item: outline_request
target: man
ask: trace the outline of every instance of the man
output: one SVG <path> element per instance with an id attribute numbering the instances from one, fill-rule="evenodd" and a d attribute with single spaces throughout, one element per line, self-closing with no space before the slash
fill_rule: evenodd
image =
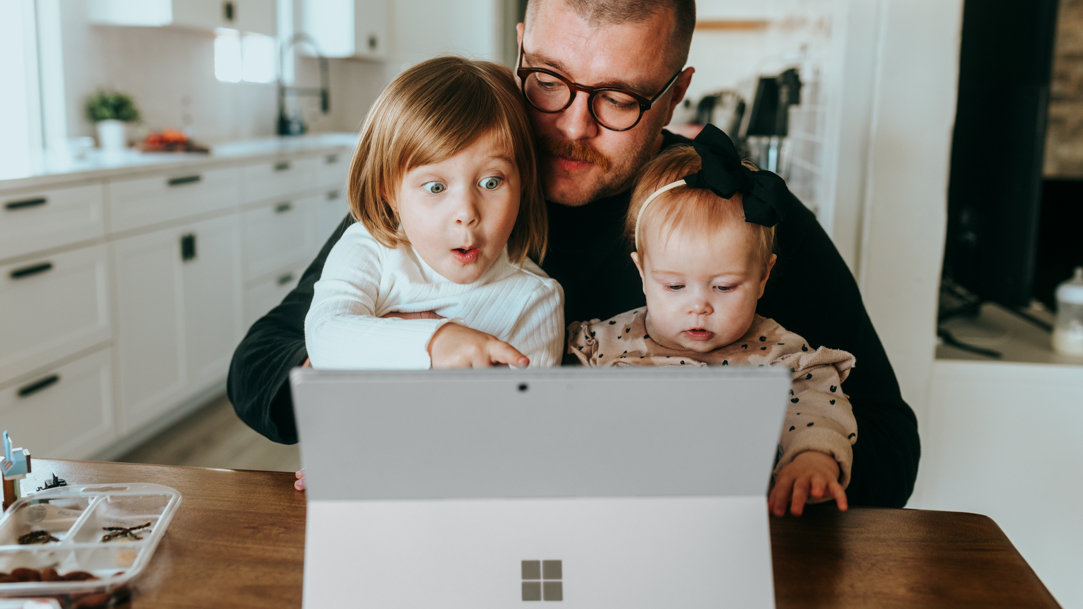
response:
<path id="1" fill-rule="evenodd" d="M 663 147 L 688 141 L 662 130 L 688 88 L 694 69 L 684 68 L 695 20 L 694 0 L 531 0 L 517 34 L 520 45 L 518 72 L 539 141 L 539 163 L 548 202 L 550 246 L 542 268 L 565 287 L 567 322 L 604 318 L 645 304 L 640 281 L 621 231 L 636 171 Z M 901 397 L 897 381 L 864 307 L 853 276 L 811 212 L 791 195 L 784 222 L 777 227 L 778 259 L 757 312 L 806 337 L 809 343 L 847 350 L 855 355 L 858 363 L 846 383 L 859 431 L 848 495 L 851 505 L 903 506 L 910 495 L 916 476 L 919 448 L 915 416 Z M 325 257 L 351 220 L 347 217 L 282 303 L 253 325 L 234 355 L 229 378 L 229 395 L 240 418 L 271 440 L 293 444 L 297 439 L 287 377 L 289 370 L 306 362 L 303 324 Z"/>

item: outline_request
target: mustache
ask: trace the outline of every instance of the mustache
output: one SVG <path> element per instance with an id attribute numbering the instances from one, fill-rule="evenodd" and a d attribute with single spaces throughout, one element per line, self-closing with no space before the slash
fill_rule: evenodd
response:
<path id="1" fill-rule="evenodd" d="M 577 161 L 590 163 L 596 165 L 604 171 L 608 172 L 611 166 L 610 160 L 603 154 L 588 144 L 581 142 L 570 142 L 543 135 L 540 142 L 540 146 L 543 152 L 551 155 L 569 158 Z"/>

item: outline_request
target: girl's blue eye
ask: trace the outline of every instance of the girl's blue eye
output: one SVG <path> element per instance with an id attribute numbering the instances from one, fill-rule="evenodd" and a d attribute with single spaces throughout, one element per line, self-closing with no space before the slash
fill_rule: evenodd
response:
<path id="1" fill-rule="evenodd" d="M 734 286 L 721 285 L 719 286 L 715 286 L 715 289 L 722 292 L 727 292 L 732 290 Z"/>
<path id="2" fill-rule="evenodd" d="M 438 181 L 431 181 L 422 185 L 422 188 L 431 194 L 439 194 L 447 189 L 447 185 L 442 182 Z"/>
<path id="3" fill-rule="evenodd" d="M 487 190 L 495 190 L 503 181 L 503 179 L 499 177 L 491 176 L 482 179 L 478 184 L 481 188 Z"/>
<path id="4" fill-rule="evenodd" d="M 669 284 L 667 285 L 666 286 L 666 290 L 667 289 L 671 291 L 678 291 L 684 288 L 684 284 Z"/>

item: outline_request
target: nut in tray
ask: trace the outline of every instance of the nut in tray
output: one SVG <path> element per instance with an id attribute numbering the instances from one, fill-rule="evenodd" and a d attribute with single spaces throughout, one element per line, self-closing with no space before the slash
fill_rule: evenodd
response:
<path id="1" fill-rule="evenodd" d="M 182 498 L 176 490 L 162 485 L 139 483 L 76 485 L 50 489 L 18 499 L 0 519 L 0 597 L 68 596 L 109 593 L 122 587 L 141 572 L 150 559 Z"/>

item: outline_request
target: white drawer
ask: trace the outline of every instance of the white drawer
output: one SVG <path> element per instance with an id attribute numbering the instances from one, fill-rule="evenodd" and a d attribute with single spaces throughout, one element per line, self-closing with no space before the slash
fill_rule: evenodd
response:
<path id="1" fill-rule="evenodd" d="M 249 203 L 277 199 L 285 201 L 296 195 L 309 192 L 315 188 L 318 169 L 322 161 L 321 157 L 302 157 L 289 159 L 270 160 L 262 163 L 242 167 L 243 201 Z"/>
<path id="2" fill-rule="evenodd" d="M 80 186 L 11 192 L 0 194 L 0 260 L 104 236 L 104 188 L 100 182 Z"/>
<path id="3" fill-rule="evenodd" d="M 233 168 L 215 169 L 202 168 L 177 171 L 142 177 L 111 180 L 107 184 L 111 232 L 118 232 L 178 220 L 216 211 L 234 209 L 238 206 L 240 182 L 237 169 Z"/>
<path id="4" fill-rule="evenodd" d="M 348 183 L 348 175 L 353 152 L 349 150 L 327 153 L 319 157 L 317 180 L 317 188 L 333 188 L 345 190 Z"/>
<path id="5" fill-rule="evenodd" d="M 314 216 L 310 211 L 319 197 L 311 197 L 265 205 L 244 211 L 242 220 L 244 273 L 245 281 L 251 281 L 285 268 L 289 268 L 312 257 L 316 248 L 312 241 Z"/>
<path id="6" fill-rule="evenodd" d="M 347 195 L 344 189 L 328 189 L 315 200 L 314 213 L 314 227 L 315 231 L 313 239 L 316 248 L 321 248 L 349 212 Z M 317 254 L 314 248 L 313 257 Z"/>
<path id="7" fill-rule="evenodd" d="M 244 308 L 244 324 L 247 328 L 281 302 L 284 297 L 295 287 L 306 269 L 308 261 L 293 268 L 283 270 L 248 286 L 245 291 Z"/>
<path id="8" fill-rule="evenodd" d="M 18 381 L 0 385 L 0 419 L 17 444 L 31 450 L 35 456 L 54 458 L 86 458 L 114 441 L 116 431 L 112 411 L 112 369 L 110 348 L 104 348 L 77 359 L 45 370 Z"/>
<path id="9" fill-rule="evenodd" d="M 106 245 L 95 245 L 0 267 L 0 383 L 106 340 L 111 336 L 109 283 Z"/>

